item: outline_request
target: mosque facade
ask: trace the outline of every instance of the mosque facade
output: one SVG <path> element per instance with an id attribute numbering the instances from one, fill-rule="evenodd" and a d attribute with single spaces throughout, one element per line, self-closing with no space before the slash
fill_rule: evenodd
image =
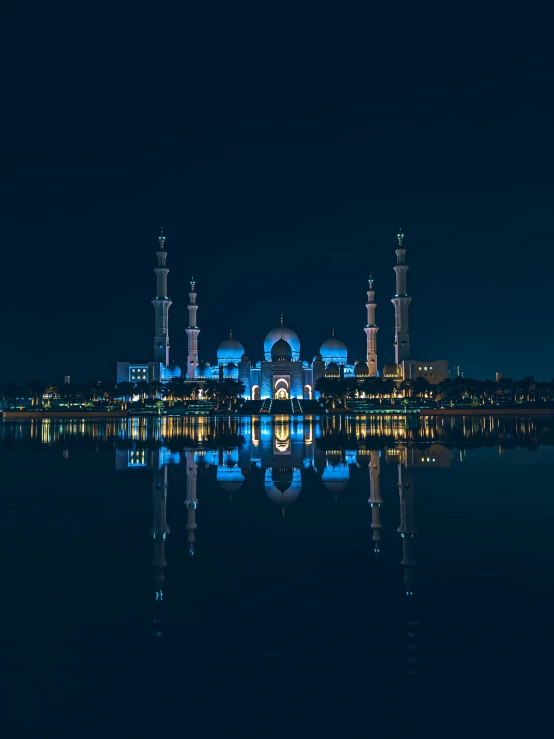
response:
<path id="1" fill-rule="evenodd" d="M 195 279 L 191 279 L 188 292 L 187 361 L 185 370 L 170 361 L 169 326 L 169 309 L 172 303 L 168 295 L 168 278 L 166 238 L 161 232 L 155 269 L 157 290 L 152 303 L 155 311 L 154 360 L 146 363 L 117 362 L 117 382 L 166 382 L 175 377 L 183 377 L 192 382 L 231 379 L 244 382 L 243 398 L 253 400 L 269 399 L 312 399 L 318 396 L 315 386 L 320 377 L 357 378 L 381 376 L 399 381 L 424 377 L 434 385 L 449 376 L 446 360 L 412 360 L 409 326 L 409 307 L 411 300 L 407 292 L 407 274 L 406 251 L 403 245 L 404 235 L 399 232 L 395 266 L 396 288 L 392 301 L 395 313 L 394 363 L 390 362 L 380 370 L 378 366 L 376 308 L 374 282 L 372 275 L 368 281 L 366 308 L 367 312 L 365 356 L 359 361 L 349 362 L 347 346 L 333 334 L 323 342 L 318 353 L 309 361 L 301 358 L 301 345 L 299 335 L 285 324 L 282 315 L 279 325 L 269 330 L 263 342 L 263 359 L 251 360 L 242 343 L 232 334 L 219 345 L 215 362 L 199 359 L 199 328 L 197 320 L 198 305 Z"/>

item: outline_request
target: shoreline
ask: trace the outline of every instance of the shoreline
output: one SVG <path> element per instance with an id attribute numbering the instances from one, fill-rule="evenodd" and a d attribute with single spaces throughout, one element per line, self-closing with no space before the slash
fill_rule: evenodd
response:
<path id="1" fill-rule="evenodd" d="M 25 419 L 33 420 L 40 419 L 62 418 L 73 419 L 84 419 L 117 418 L 125 418 L 129 417 L 127 410 L 109 411 L 33 411 L 4 410 L 1 417 L 5 420 L 16 419 L 20 420 Z"/>
<path id="2" fill-rule="evenodd" d="M 453 409 L 422 409 L 420 412 L 420 417 L 442 416 L 501 416 L 524 417 L 528 416 L 537 417 L 550 417 L 554 418 L 554 409 L 550 408 L 495 408 L 487 409 L 483 408 L 467 409 L 451 408 Z"/>

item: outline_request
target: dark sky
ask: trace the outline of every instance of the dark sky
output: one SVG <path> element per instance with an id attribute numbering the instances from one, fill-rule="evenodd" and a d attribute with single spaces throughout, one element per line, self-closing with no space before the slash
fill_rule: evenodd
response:
<path id="1" fill-rule="evenodd" d="M 121 14 L 88 8 L 17 17 L 5 27 L 1 188 L 2 269 L 0 379 L 115 379 L 116 360 L 149 361 L 152 357 L 155 248 L 162 223 L 167 237 L 172 357 L 183 365 L 186 356 L 187 282 L 193 272 L 197 280 L 200 357 L 210 361 L 231 327 L 253 360 L 262 358 L 264 334 L 285 314 L 285 322 L 300 333 L 303 358 L 311 359 L 333 327 L 355 361 L 364 354 L 367 277 L 373 272 L 377 293 L 378 347 L 380 366 L 393 356 L 394 247 L 400 222 L 406 235 L 412 357 L 464 364 L 466 375 L 553 376 L 552 304 L 553 140 L 551 98 L 553 66 L 548 46 L 538 35 L 547 19 L 533 18 L 533 35 L 527 34 L 521 18 L 454 17 L 437 13 L 407 17 L 395 6 L 390 17 L 341 11 L 337 16 L 280 6 L 249 12 L 211 6 L 203 13 L 141 15 L 136 5 Z"/>

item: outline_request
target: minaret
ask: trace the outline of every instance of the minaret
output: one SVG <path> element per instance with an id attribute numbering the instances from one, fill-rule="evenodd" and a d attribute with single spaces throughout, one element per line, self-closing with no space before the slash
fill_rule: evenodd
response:
<path id="1" fill-rule="evenodd" d="M 165 237 L 162 228 L 159 240 L 159 249 L 157 252 L 158 265 L 155 270 L 157 281 L 157 292 L 156 299 L 152 301 L 155 311 L 154 361 L 162 363 L 165 367 L 169 365 L 168 313 L 171 302 L 167 294 L 167 276 L 169 271 L 166 267 Z"/>
<path id="2" fill-rule="evenodd" d="M 198 503 L 196 491 L 197 489 L 197 466 L 194 457 L 194 452 L 188 450 L 186 459 L 187 469 L 186 468 L 187 484 L 187 495 L 185 503 L 187 507 L 187 532 L 189 556 L 194 556 L 195 531 L 197 527 L 195 519 L 196 508 Z"/>
<path id="3" fill-rule="evenodd" d="M 380 532 L 381 528 L 380 517 L 380 506 L 383 502 L 380 493 L 380 460 L 378 451 L 370 451 L 370 462 L 369 466 L 370 486 L 370 496 L 368 502 L 371 506 L 372 510 L 372 522 L 371 527 L 373 531 L 372 537 L 374 544 L 374 550 L 376 554 L 379 553 L 380 547 L 379 543 L 381 536 Z"/>
<path id="4" fill-rule="evenodd" d="M 189 324 L 186 330 L 188 338 L 187 376 L 189 379 L 195 377 L 195 371 L 198 364 L 198 335 L 200 331 L 197 326 L 197 321 L 196 314 L 198 307 L 196 303 L 196 295 L 194 277 L 192 277 L 190 282 L 189 301 L 188 309 L 189 317 Z"/>
<path id="5" fill-rule="evenodd" d="M 396 292 L 392 302 L 395 308 L 395 362 L 398 366 L 402 361 L 410 358 L 410 346 L 408 313 L 408 309 L 411 299 L 407 294 L 406 279 L 406 275 L 408 268 L 405 262 L 405 255 L 406 251 L 403 247 L 403 242 L 404 234 L 400 231 L 397 236 L 398 240 L 398 247 L 396 250 L 397 263 L 394 268 L 396 275 Z"/>
<path id="6" fill-rule="evenodd" d="M 373 279 L 371 274 L 368 283 L 369 288 L 367 292 L 368 303 L 366 303 L 367 315 L 367 325 L 365 329 L 367 341 L 367 353 L 366 357 L 369 372 L 369 376 L 377 376 L 377 333 L 379 329 L 375 322 L 376 303 L 375 302 L 375 292 L 373 288 Z"/>

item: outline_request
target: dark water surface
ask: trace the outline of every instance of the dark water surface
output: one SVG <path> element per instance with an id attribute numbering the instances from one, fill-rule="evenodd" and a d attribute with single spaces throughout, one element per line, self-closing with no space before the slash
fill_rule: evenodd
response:
<path id="1" fill-rule="evenodd" d="M 548 711 L 551 699 L 554 542 L 554 430 L 546 423 L 526 420 L 446 419 L 423 423 L 392 419 L 175 419 L 93 423 L 60 421 L 0 425 L 2 574 L 2 734 L 6 736 L 237 736 L 440 736 L 550 733 Z"/>

